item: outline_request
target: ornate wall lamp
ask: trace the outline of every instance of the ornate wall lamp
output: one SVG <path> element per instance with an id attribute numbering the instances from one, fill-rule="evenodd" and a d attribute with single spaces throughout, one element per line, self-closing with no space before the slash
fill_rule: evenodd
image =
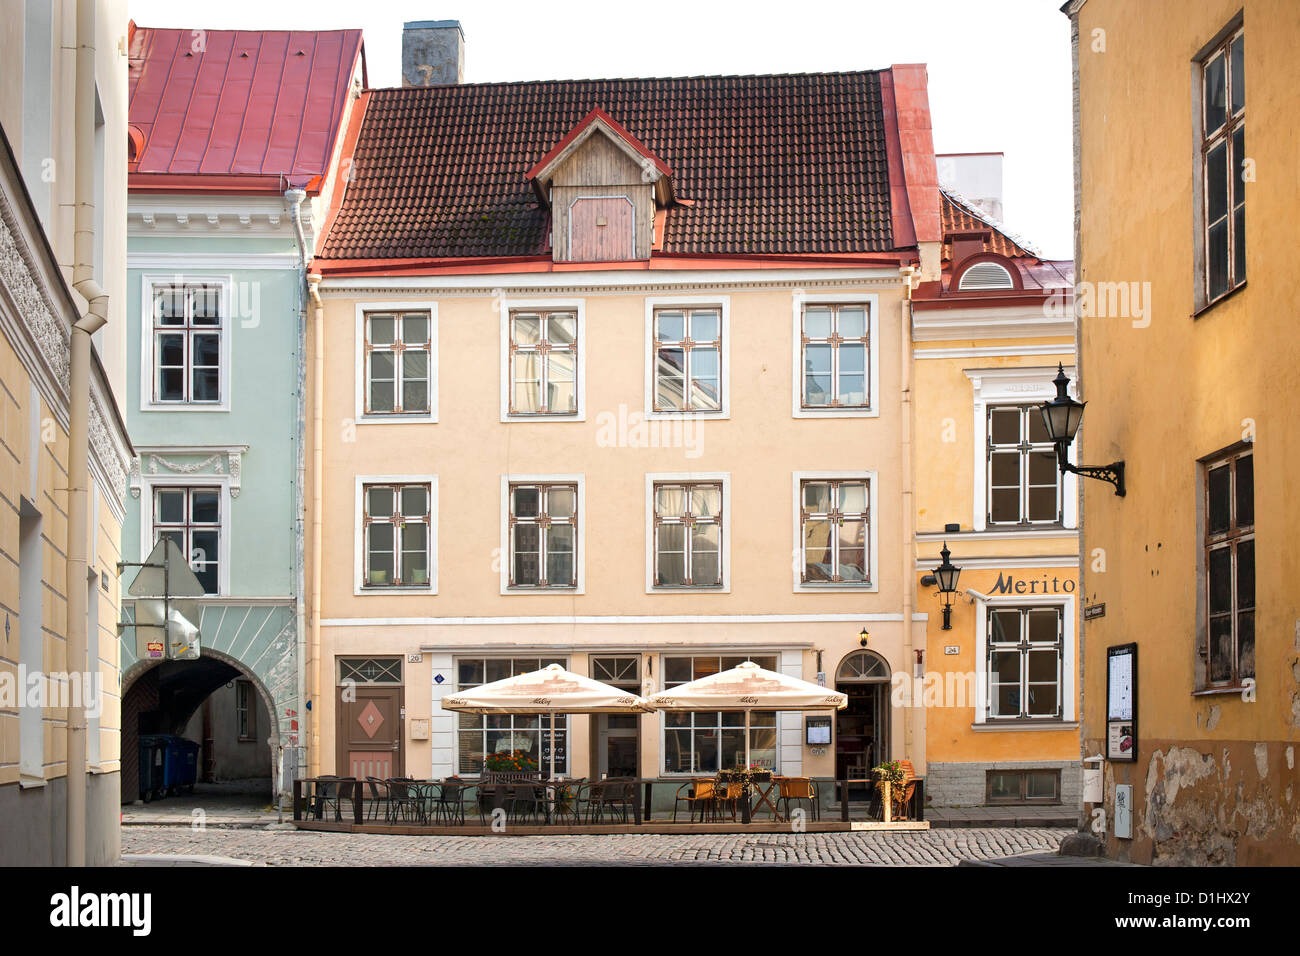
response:
<path id="1" fill-rule="evenodd" d="M 1058 374 L 1054 380 L 1057 391 L 1057 397 L 1040 405 L 1041 415 L 1050 439 L 1054 444 L 1061 473 L 1069 472 L 1083 477 L 1103 480 L 1115 485 L 1117 496 L 1125 497 L 1124 469 L 1125 465 L 1123 460 L 1113 462 L 1105 466 L 1076 466 L 1068 461 L 1068 450 L 1077 433 L 1086 403 L 1078 403 L 1067 395 L 1069 380 L 1064 372 L 1062 364 L 1058 364 Z"/>

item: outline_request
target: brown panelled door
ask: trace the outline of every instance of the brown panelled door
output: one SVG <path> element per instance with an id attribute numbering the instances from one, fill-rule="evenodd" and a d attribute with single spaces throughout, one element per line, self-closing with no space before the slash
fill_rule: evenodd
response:
<path id="1" fill-rule="evenodd" d="M 383 779 L 403 775 L 402 726 L 403 689 L 399 687 L 384 687 L 356 685 L 354 702 L 340 699 L 338 708 L 337 749 L 337 775 L 360 778 L 373 777 Z"/>
<path id="2" fill-rule="evenodd" d="M 625 196 L 611 197 L 585 197 L 574 200 L 570 213 L 570 251 L 572 260 L 584 262 L 613 261 L 627 261 L 635 258 L 635 219 L 633 205 Z"/>

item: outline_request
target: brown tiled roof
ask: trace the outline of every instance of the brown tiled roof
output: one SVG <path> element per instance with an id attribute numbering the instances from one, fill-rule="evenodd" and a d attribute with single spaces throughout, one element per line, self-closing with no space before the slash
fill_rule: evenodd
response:
<path id="1" fill-rule="evenodd" d="M 992 236 L 987 250 L 1011 258 L 1027 257 L 1032 258 L 1039 258 L 1035 252 L 1018 244 L 1006 233 L 971 209 L 963 206 L 959 200 L 955 200 L 947 191 L 943 191 L 941 209 L 943 233 L 945 237 L 942 252 L 943 261 L 949 261 L 951 254 L 951 243 L 946 239 L 950 234 L 955 233 L 991 230 Z"/>
<path id="2" fill-rule="evenodd" d="M 525 177 L 526 172 L 594 108 L 601 108 L 672 169 L 676 196 L 695 203 L 669 208 L 662 251 L 689 254 L 776 254 L 876 252 L 893 249 L 885 128 L 878 72 L 858 73 L 531 82 L 372 90 L 353 157 L 352 180 L 320 255 L 326 259 L 381 259 L 540 255 L 547 251 L 548 213 Z"/>

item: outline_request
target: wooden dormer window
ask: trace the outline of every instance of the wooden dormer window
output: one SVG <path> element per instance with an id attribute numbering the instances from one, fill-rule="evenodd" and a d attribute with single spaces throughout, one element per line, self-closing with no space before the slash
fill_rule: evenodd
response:
<path id="1" fill-rule="evenodd" d="M 671 170 L 612 118 L 597 108 L 590 113 L 526 174 L 551 211 L 553 259 L 557 262 L 616 262 L 648 259 L 655 240 L 655 214 L 672 201 Z"/>

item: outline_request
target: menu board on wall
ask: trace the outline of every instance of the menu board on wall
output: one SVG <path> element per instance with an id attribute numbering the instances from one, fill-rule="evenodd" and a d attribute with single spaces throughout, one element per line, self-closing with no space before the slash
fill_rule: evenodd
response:
<path id="1" fill-rule="evenodd" d="M 1138 742 L 1137 722 L 1137 647 L 1136 642 L 1123 645 L 1109 647 L 1107 651 L 1106 740 L 1106 758 L 1114 762 L 1135 762 Z"/>

